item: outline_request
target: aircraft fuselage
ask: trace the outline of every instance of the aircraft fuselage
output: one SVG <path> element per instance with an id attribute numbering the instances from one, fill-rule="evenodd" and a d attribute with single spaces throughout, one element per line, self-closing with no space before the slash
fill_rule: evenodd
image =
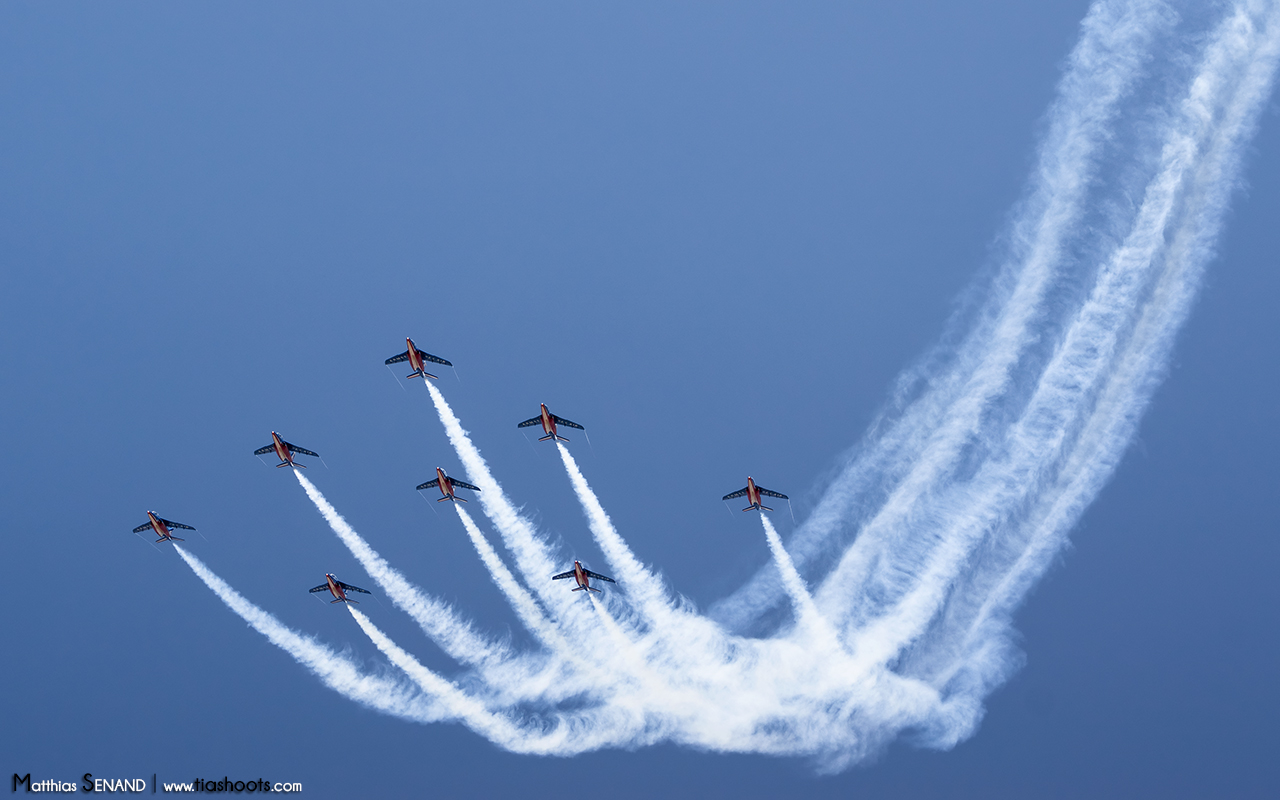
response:
<path id="1" fill-rule="evenodd" d="M 439 466 L 436 469 L 439 482 L 439 489 L 441 490 L 443 497 L 455 501 L 459 499 L 455 494 L 452 482 Z"/>
<path id="2" fill-rule="evenodd" d="M 545 404 L 540 404 L 541 409 L 540 413 L 541 417 L 541 424 L 545 434 L 554 438 L 558 438 L 557 428 L 553 418 Z"/>
<path id="3" fill-rule="evenodd" d="M 273 447 L 278 458 L 284 463 L 294 467 L 294 463 L 292 454 L 277 432 L 273 431 L 271 433 L 273 440 Z"/>
<path id="4" fill-rule="evenodd" d="M 336 598 L 334 602 L 350 602 L 341 586 L 339 586 L 332 574 L 326 574 L 326 578 L 330 593 Z"/>
<path id="5" fill-rule="evenodd" d="M 162 541 L 167 540 L 171 541 L 174 539 L 169 528 L 158 518 L 154 512 L 148 511 L 147 513 L 153 529 L 160 538 L 158 541 Z"/>

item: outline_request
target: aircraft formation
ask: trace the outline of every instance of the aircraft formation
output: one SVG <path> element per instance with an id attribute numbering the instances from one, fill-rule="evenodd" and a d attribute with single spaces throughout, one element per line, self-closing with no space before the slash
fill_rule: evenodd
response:
<path id="1" fill-rule="evenodd" d="M 559 433 L 560 427 L 586 431 L 581 424 L 553 414 L 543 402 L 538 415 L 517 424 L 518 429 L 540 425 L 544 434 L 537 441 L 570 441 Z M 452 362 L 418 349 L 411 337 L 406 339 L 407 351 L 385 360 L 386 365 L 407 362 L 414 371 L 406 377 L 439 379 L 424 368 L 426 363 L 435 363 L 452 367 Z M 275 431 L 271 431 L 272 442 L 254 451 L 255 457 L 272 453 L 281 461 L 275 467 L 306 468 L 295 457 L 301 455 L 319 458 L 319 454 L 286 441 Z M 419 491 L 436 488 L 442 493 L 437 501 L 467 502 L 466 498 L 457 495 L 458 488 L 481 492 L 479 487 L 448 475 L 442 467 L 436 467 L 436 477 L 415 487 Z M 749 475 L 747 487 L 723 496 L 723 502 L 745 496 L 749 505 L 742 511 L 773 511 L 770 507 L 763 505 L 762 496 L 788 500 L 788 496 L 756 485 Z M 572 591 L 598 592 L 602 591 L 590 584 L 591 580 L 616 583 L 613 578 L 587 569 L 576 559 L 571 570 L 551 576 L 551 581 L 573 578 L 577 585 Z M 155 542 L 185 541 L 172 535 L 172 529 L 196 530 L 191 526 L 162 518 L 152 511 L 147 511 L 148 521 L 132 530 L 137 533 L 150 529 L 160 537 Z M 309 590 L 310 594 L 328 590 L 334 598 L 331 603 L 357 603 L 346 592 L 370 594 L 367 590 L 339 581 L 334 574 L 326 573 L 326 582 Z"/>

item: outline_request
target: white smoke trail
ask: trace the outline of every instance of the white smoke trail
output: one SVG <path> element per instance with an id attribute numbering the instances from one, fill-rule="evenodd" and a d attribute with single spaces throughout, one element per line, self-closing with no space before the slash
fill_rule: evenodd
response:
<path id="1" fill-rule="evenodd" d="M 347 605 L 349 612 L 372 642 L 396 666 L 406 673 L 424 692 L 436 699 L 448 717 L 462 722 L 475 731 L 511 750 L 522 752 L 554 752 L 558 743 L 554 740 L 547 742 L 519 731 L 510 720 L 487 710 L 482 703 L 468 695 L 452 683 L 436 674 L 394 643 L 363 614 L 353 606 Z"/>
<path id="2" fill-rule="evenodd" d="M 1165 368 L 1176 333 L 1189 311 L 1240 170 L 1241 154 L 1268 96 L 1280 54 L 1280 0 L 1239 0 L 1184 16 L 1158 0 L 1100 0 L 1089 12 L 1055 101 L 1028 194 L 1011 223 L 1008 252 L 980 304 L 971 304 L 938 350 L 905 376 L 892 406 L 787 546 L 761 516 L 773 563 L 714 611 L 723 628 L 681 601 L 626 545 L 565 447 L 557 446 L 590 529 L 619 579 L 618 590 L 586 605 L 550 586 L 549 576 L 563 567 L 531 523 L 511 504 L 438 389 L 427 383 L 441 420 L 530 594 L 461 509 L 460 518 L 496 582 L 550 658 L 542 671 L 481 671 L 470 696 L 428 670 L 365 621 L 366 633 L 432 698 L 434 713 L 461 719 L 500 745 L 517 751 L 559 753 L 669 741 L 711 750 L 808 755 L 833 771 L 872 756 L 906 730 L 925 746 L 948 747 L 972 734 L 982 716 L 984 698 L 1019 663 L 1012 641 L 1011 613 L 1063 545 L 1072 526 L 1115 468 Z M 368 569 L 390 570 L 310 487 L 309 495 Z M 522 664 L 533 655 L 498 653 L 496 661 Z M 794 628 L 779 610 L 789 597 L 796 613 Z M 1217 13 L 1202 31 L 1187 28 Z"/>
<path id="3" fill-rule="evenodd" d="M 504 563 L 467 512 L 462 507 L 455 504 L 455 509 L 482 561 L 493 577 L 495 583 L 504 594 L 524 625 L 547 646 L 558 652 L 567 653 L 573 649 L 546 617 L 534 598 L 517 580 Z"/>
<path id="4" fill-rule="evenodd" d="M 806 626 L 817 640 L 834 645 L 838 639 L 835 632 L 822 616 L 772 524 L 762 511 L 760 517 L 769 547 L 781 576 L 782 582 L 795 606 L 798 619 L 801 625 Z"/>
<path id="5" fill-rule="evenodd" d="M 297 479 L 331 528 L 393 602 L 412 617 L 426 633 L 451 657 L 465 664 L 475 666 L 492 666 L 510 658 L 507 650 L 477 633 L 469 623 L 458 618 L 454 611 L 445 604 L 426 595 L 390 565 L 360 537 L 314 485 L 299 470 L 294 470 Z"/>
<path id="6" fill-rule="evenodd" d="M 556 445 L 575 492 L 586 515 L 591 532 L 620 579 L 624 580 L 627 593 L 651 623 L 669 618 L 672 600 L 659 578 L 643 565 L 615 529 L 609 517 L 585 479 L 572 456 L 564 445 L 557 441 Z"/>
<path id="7" fill-rule="evenodd" d="M 174 549 L 200 579 L 233 611 L 252 627 L 318 677 L 323 683 L 344 696 L 375 710 L 417 722 L 434 722 L 445 718 L 444 709 L 436 702 L 396 681 L 363 673 L 349 658 L 289 628 L 242 596 L 194 556 L 175 544 Z"/>
<path id="8" fill-rule="evenodd" d="M 982 428 L 977 416 L 994 404 L 1010 381 L 1009 374 L 1045 332 L 1044 299 L 1080 259 L 1072 249 L 1081 228 L 1090 215 L 1089 191 L 1103 162 L 1124 100 L 1129 99 L 1149 68 L 1152 43 L 1171 29 L 1178 15 L 1160 0 L 1104 1 L 1093 5 L 1082 24 L 1082 37 L 1072 54 L 1056 100 L 1048 115 L 1049 124 L 1027 198 L 1011 226 L 1009 254 L 971 328 L 954 350 L 944 341 L 937 352 L 900 378 L 892 412 L 873 425 L 870 439 L 856 451 L 792 541 L 790 554 L 802 565 L 821 559 L 851 539 L 896 487 L 900 497 L 909 472 L 925 469 L 939 473 L 957 462 L 962 447 L 942 447 L 940 442 L 955 441 L 937 433 L 949 421 L 953 431 L 974 431 Z M 735 629 L 746 628 L 786 595 L 774 570 L 762 569 L 750 582 L 712 611 L 714 615 Z M 915 495 L 930 483 L 924 475 L 912 486 Z"/>
<path id="9" fill-rule="evenodd" d="M 545 579 L 558 571 L 547 544 L 538 536 L 531 523 L 519 514 L 489 470 L 487 464 L 438 389 L 428 380 L 424 379 L 442 424 L 468 475 L 481 490 L 478 497 L 481 507 L 503 537 L 505 543 L 513 554 L 525 578 L 546 602 L 550 593 L 545 587 Z"/>

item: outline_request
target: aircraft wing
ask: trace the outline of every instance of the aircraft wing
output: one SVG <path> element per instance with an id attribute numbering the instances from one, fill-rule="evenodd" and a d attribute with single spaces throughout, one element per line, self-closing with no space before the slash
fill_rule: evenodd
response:
<path id="1" fill-rule="evenodd" d="M 149 521 L 133 529 L 133 532 L 138 533 L 153 527 Z"/>
<path id="2" fill-rule="evenodd" d="M 271 452 L 274 448 L 274 442 L 258 449 L 254 451 L 254 456 L 265 454 Z"/>
<path id="3" fill-rule="evenodd" d="M 191 526 L 161 518 L 160 521 L 171 528 L 176 528 L 188 530 L 195 530 L 195 528 Z"/>
<path id="4" fill-rule="evenodd" d="M 350 585 L 340 581 L 336 581 L 338 586 L 346 591 L 352 591 L 360 593 L 371 594 L 371 592 L 355 586 Z"/>
<path id="5" fill-rule="evenodd" d="M 320 585 L 309 590 L 308 589 L 309 593 L 316 593 L 330 589 L 327 582 Z"/>
<path id="6" fill-rule="evenodd" d="M 554 415 L 550 415 L 556 424 L 580 430 L 585 430 L 581 425 L 566 419 Z"/>
<path id="7" fill-rule="evenodd" d="M 540 415 L 522 422 L 517 425 L 521 428 L 541 423 L 541 417 Z"/>
<path id="8" fill-rule="evenodd" d="M 462 487 L 477 492 L 481 491 L 478 487 L 454 478 L 449 479 L 455 487 Z"/>
<path id="9" fill-rule="evenodd" d="M 610 577 L 584 569 L 584 572 L 587 577 L 612 583 L 616 583 L 616 581 Z"/>
<path id="10" fill-rule="evenodd" d="M 407 361 L 409 356 L 407 349 L 405 352 L 396 356 L 389 358 L 385 361 L 386 365 Z"/>
<path id="11" fill-rule="evenodd" d="M 420 355 L 424 360 L 448 366 L 453 366 L 451 362 L 442 358 L 430 354 L 419 350 Z"/>
<path id="12" fill-rule="evenodd" d="M 437 487 L 439 484 L 439 479 L 437 478 L 421 484 L 414 488 L 417 490 L 420 490 Z"/>
<path id="13" fill-rule="evenodd" d="M 571 570 L 557 575 L 552 576 L 552 580 L 566 579 L 574 577 L 574 572 L 575 571 Z"/>
<path id="14" fill-rule="evenodd" d="M 726 495 L 721 499 L 725 501 L 741 497 L 746 496 L 749 490 L 745 487 L 738 491 Z"/>
<path id="15" fill-rule="evenodd" d="M 790 499 L 786 495 L 762 488 L 757 485 L 757 489 L 761 495 L 782 499 Z"/>
<path id="16" fill-rule="evenodd" d="M 289 451 L 296 453 L 319 458 L 317 453 L 305 449 L 286 442 L 285 443 Z"/>

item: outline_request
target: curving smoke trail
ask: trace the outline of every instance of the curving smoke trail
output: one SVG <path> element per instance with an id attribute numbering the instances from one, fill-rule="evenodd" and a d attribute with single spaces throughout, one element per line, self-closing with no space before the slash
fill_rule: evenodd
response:
<path id="1" fill-rule="evenodd" d="M 501 646 L 487 640 L 477 633 L 470 624 L 460 619 L 447 605 L 426 595 L 386 562 L 345 520 L 314 485 L 295 468 L 294 473 L 306 493 L 334 532 L 395 604 L 411 616 L 428 635 L 451 657 L 467 665 L 489 665 L 501 662 L 508 654 Z"/>
<path id="2" fill-rule="evenodd" d="M 340 694 L 373 709 L 414 721 L 426 723 L 448 719 L 448 713 L 441 705 L 397 681 L 364 673 L 348 657 L 321 644 L 312 637 L 303 635 L 282 624 L 272 615 L 247 600 L 194 556 L 175 544 L 174 549 L 200 579 L 233 611 L 253 628 Z"/>
<path id="3" fill-rule="evenodd" d="M 875 754 L 906 730 L 922 745 L 946 748 L 972 734 L 982 717 L 984 699 L 1021 661 L 1012 641 L 1011 614 L 1065 543 L 1067 534 L 1117 465 L 1164 370 L 1177 332 L 1189 312 L 1239 176 L 1241 156 L 1268 96 L 1280 54 L 1280 0 L 1243 0 L 1184 10 L 1157 0 L 1100 0 L 1090 9 L 1059 88 L 1025 198 L 1014 211 L 1004 260 L 953 321 L 943 343 L 902 377 L 888 409 L 831 482 L 816 509 L 785 546 L 767 518 L 762 518 L 773 561 L 708 616 L 700 615 L 631 552 L 566 448 L 556 444 L 590 530 L 619 581 L 604 596 L 567 592 L 547 579 L 567 563 L 510 501 L 438 388 L 426 382 L 441 421 L 516 567 L 510 571 L 465 510 L 458 517 L 495 581 L 542 649 L 525 653 L 493 645 L 390 568 L 299 473 L 299 480 L 335 531 L 391 597 L 455 658 L 473 668 L 467 690 L 426 669 L 353 610 L 357 623 L 423 693 L 369 684 L 331 651 L 288 631 L 179 551 L 224 601 L 331 686 L 365 703 L 419 722 L 451 717 L 512 751 L 560 754 L 669 741 L 714 750 L 812 756 L 823 769 L 839 770 Z"/>

